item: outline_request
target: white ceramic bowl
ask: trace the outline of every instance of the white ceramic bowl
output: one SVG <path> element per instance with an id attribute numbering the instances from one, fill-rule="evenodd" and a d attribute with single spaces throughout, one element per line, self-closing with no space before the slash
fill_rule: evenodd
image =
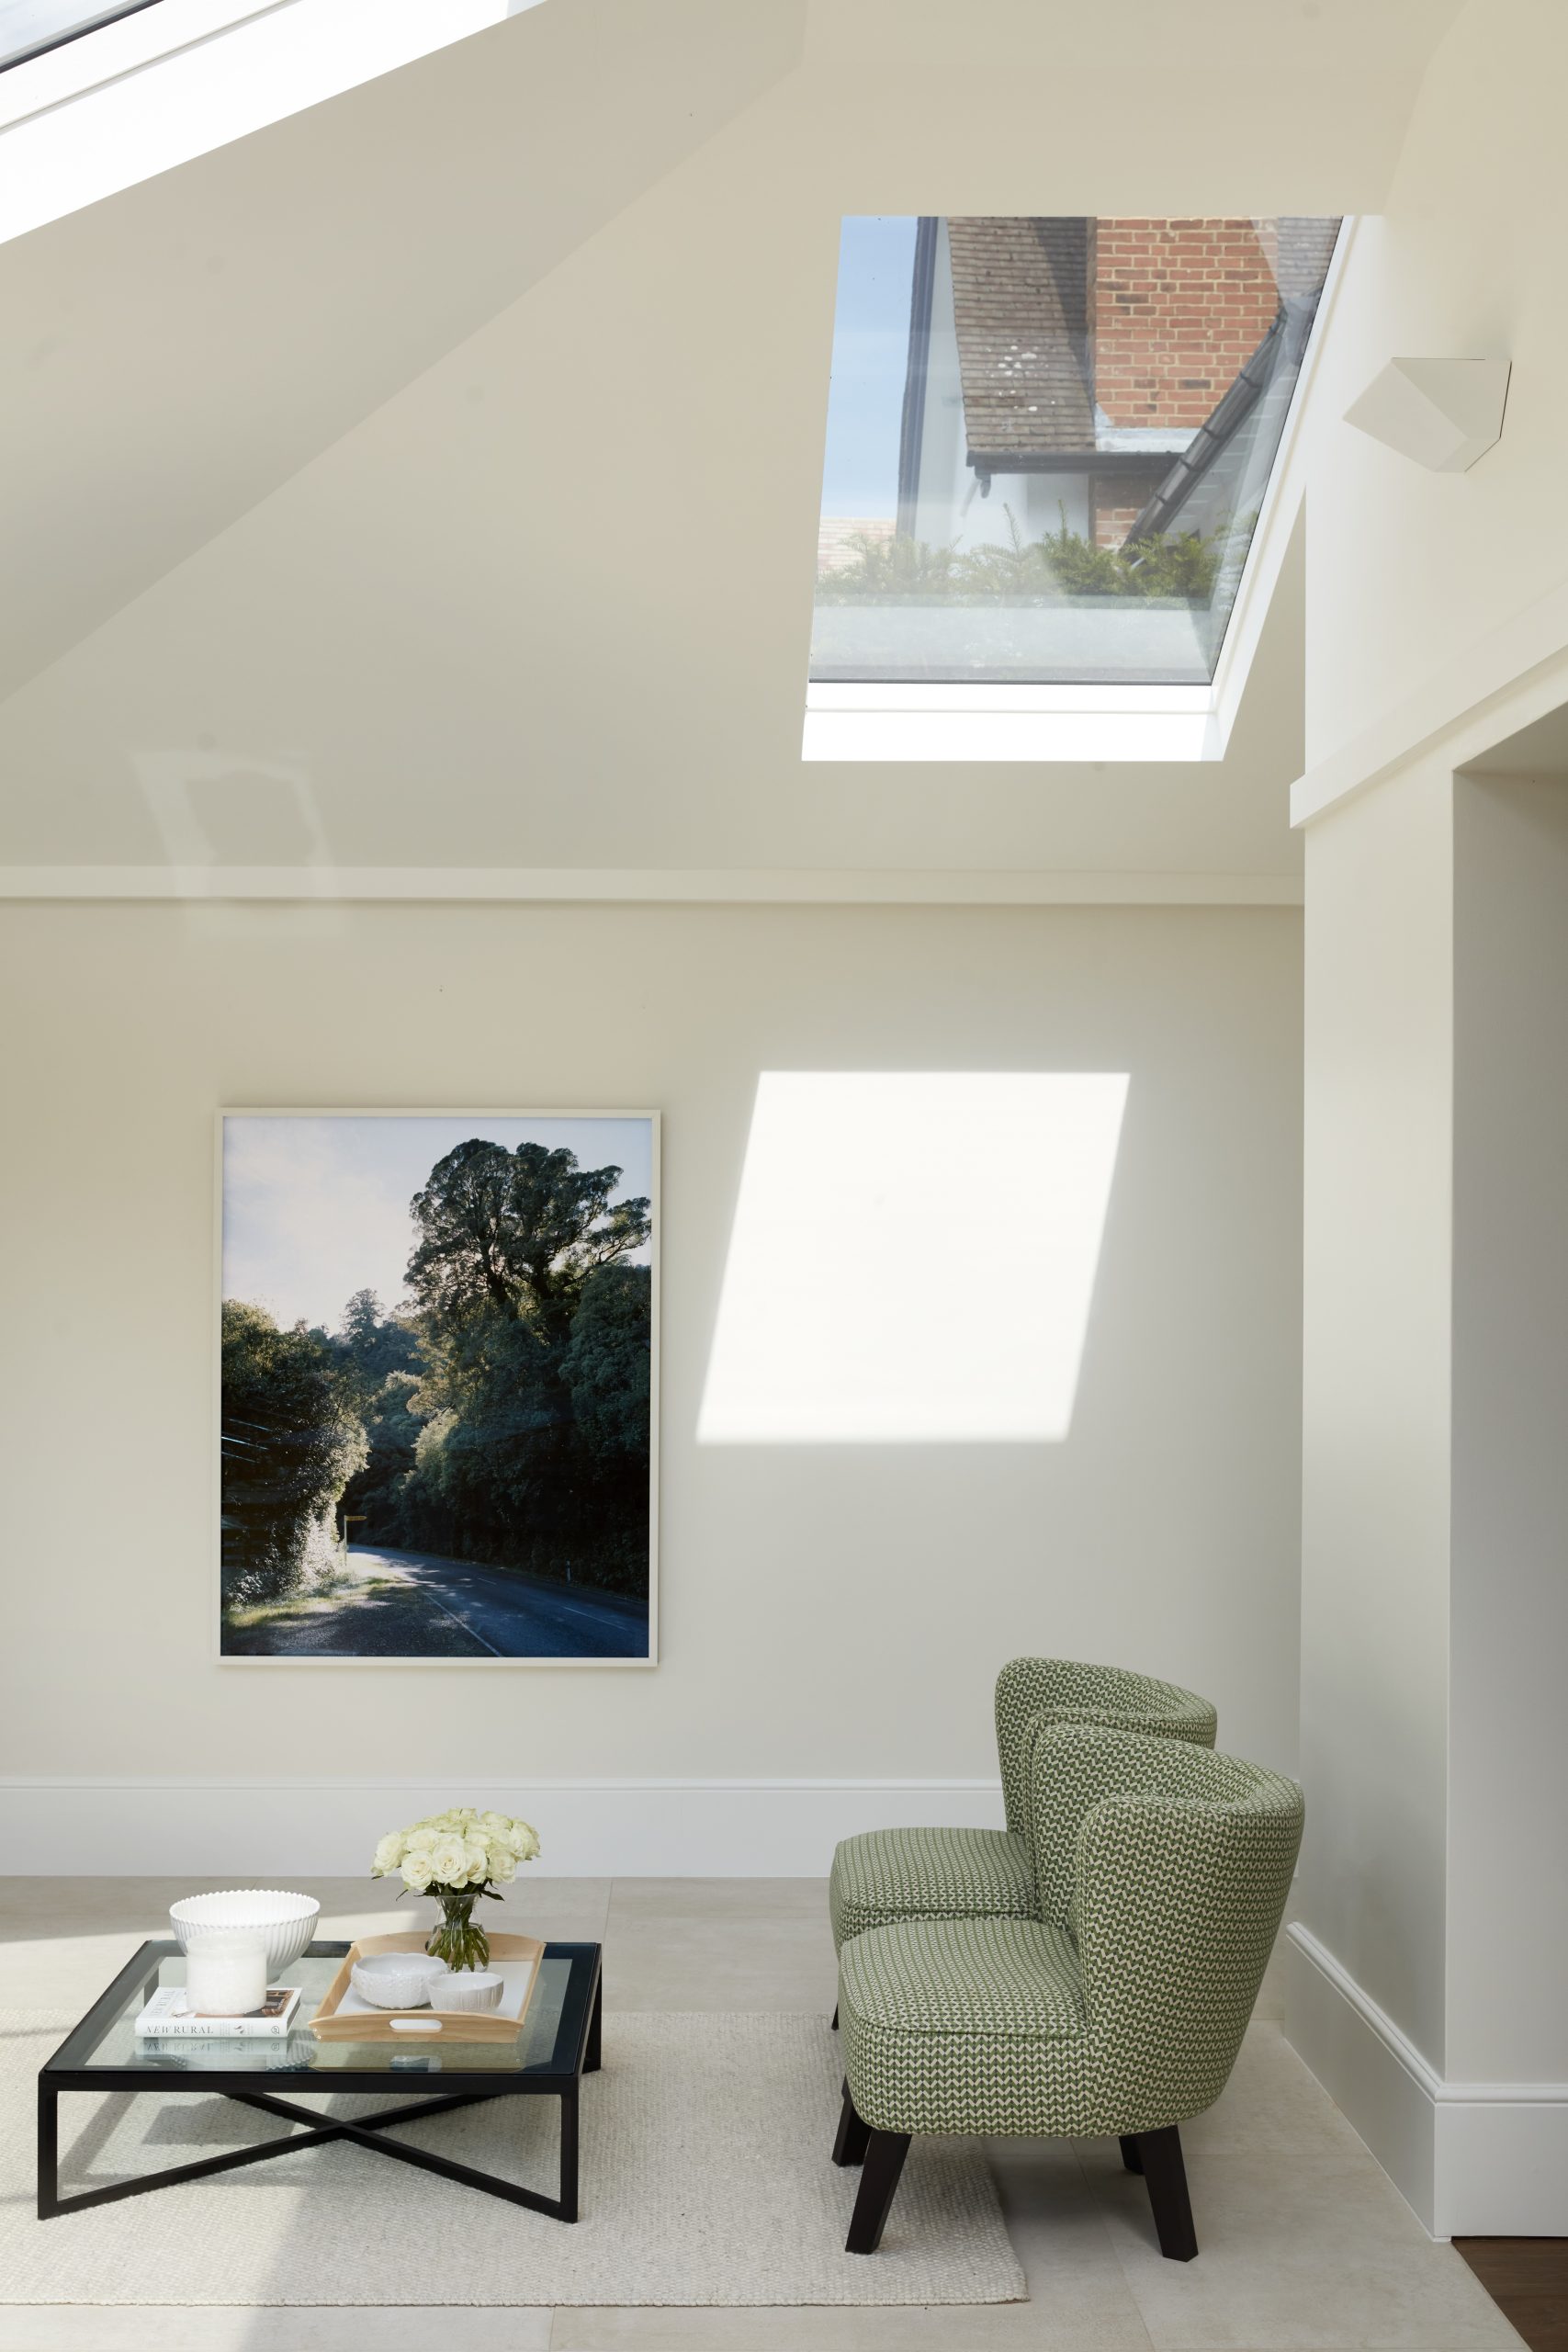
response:
<path id="1" fill-rule="evenodd" d="M 191 1896 L 171 1906 L 170 1917 L 175 1937 L 186 1952 L 207 1936 L 243 1933 L 255 1938 L 265 1949 L 269 1978 L 302 1955 L 312 1938 L 320 1911 L 320 1903 L 300 1894 L 275 1890 L 247 1889 Z"/>
<path id="2" fill-rule="evenodd" d="M 430 1987 L 429 1997 L 434 2007 L 442 2011 L 474 2012 L 493 2010 L 499 2006 L 505 1985 L 505 1979 L 497 1973 L 481 1971 L 456 1971 L 443 1973 Z"/>
<path id="3" fill-rule="evenodd" d="M 375 2007 L 391 2009 L 415 2008 L 430 2002 L 433 1981 L 445 1977 L 446 1966 L 440 1960 L 418 1952 L 369 1954 L 354 1964 L 350 1980 L 359 1996 Z"/>

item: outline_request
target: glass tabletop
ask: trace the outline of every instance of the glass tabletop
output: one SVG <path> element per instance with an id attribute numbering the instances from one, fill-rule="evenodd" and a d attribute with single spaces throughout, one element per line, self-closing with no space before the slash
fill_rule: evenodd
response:
<path id="1" fill-rule="evenodd" d="M 48 2063 L 45 2074 L 83 2072 L 155 2076 L 173 2074 L 321 2076 L 346 2071 L 382 2074 L 400 2081 L 412 2075 L 489 2075 L 512 2079 L 569 2077 L 574 2073 L 597 1977 L 600 1947 L 592 1943 L 547 1943 L 531 2003 L 515 2041 L 463 2042 L 444 2033 L 437 2047 L 401 2048 L 387 2041 L 317 2041 L 308 2022 L 326 1995 L 350 1946 L 341 1941 L 314 1942 L 299 1960 L 274 1974 L 273 1983 L 302 1987 L 293 2030 L 283 2037 L 139 2038 L 134 2021 L 157 1988 L 185 1984 L 186 1956 L 173 1940 L 146 1943 Z"/>

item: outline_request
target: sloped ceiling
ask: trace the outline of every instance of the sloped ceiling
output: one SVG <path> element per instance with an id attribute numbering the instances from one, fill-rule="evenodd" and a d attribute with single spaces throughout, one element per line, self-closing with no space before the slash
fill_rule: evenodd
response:
<path id="1" fill-rule="evenodd" d="M 14 459 L 0 471 L 0 691 L 32 673 L 228 524 L 550 269 L 797 61 L 804 17 L 800 5 L 736 8 L 720 0 L 547 0 L 545 5 L 0 248 L 0 315 L 6 322 L 0 442 Z"/>
<path id="2" fill-rule="evenodd" d="M 804 20 L 787 0 L 549 0 L 542 8 L 0 252 L 0 301 L 24 326 L 6 446 L 28 456 L 13 481 L 5 650 L 20 683 L 0 708 L 0 860 L 21 865 L 284 864 L 542 867 L 1045 867 L 1289 873 L 1284 799 L 1301 744 L 1299 570 L 1287 571 L 1225 762 L 1202 769 L 802 767 L 799 749 L 839 216 L 856 210 L 1375 210 L 1430 51 L 1454 11 L 1440 0 L 1322 0 L 1313 12 L 1211 5 L 1068 11 L 1018 0 L 826 0 Z"/>

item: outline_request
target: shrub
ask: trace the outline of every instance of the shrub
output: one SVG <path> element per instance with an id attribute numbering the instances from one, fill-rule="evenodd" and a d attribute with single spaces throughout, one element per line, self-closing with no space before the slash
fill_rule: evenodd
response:
<path id="1" fill-rule="evenodd" d="M 1063 514 L 1058 533 L 1048 535 L 1040 545 L 1044 560 L 1060 585 L 1070 594 L 1174 597 L 1207 604 L 1219 567 L 1222 529 L 1206 539 L 1196 534 L 1146 537 L 1120 548 L 1103 548 L 1068 528 Z"/>
<path id="2" fill-rule="evenodd" d="M 979 603 L 1053 596 L 1172 598 L 1205 605 L 1211 599 L 1228 533 L 1224 526 L 1206 537 L 1195 533 L 1147 537 L 1120 548 L 1103 547 L 1067 527 L 1063 511 L 1060 528 L 1038 540 L 1024 540 L 1010 507 L 1005 509 L 1010 543 L 991 543 L 960 553 L 954 545 L 935 547 L 903 534 L 879 539 L 864 533 L 852 535 L 855 561 L 818 576 L 816 599 L 821 604 L 912 601 Z"/>
<path id="3" fill-rule="evenodd" d="M 854 533 L 845 543 L 856 550 L 854 561 L 818 576 L 817 594 L 818 602 L 884 600 L 897 597 L 946 597 L 953 584 L 954 551 L 952 546 L 936 548 L 901 534 L 881 538 L 866 533 Z"/>

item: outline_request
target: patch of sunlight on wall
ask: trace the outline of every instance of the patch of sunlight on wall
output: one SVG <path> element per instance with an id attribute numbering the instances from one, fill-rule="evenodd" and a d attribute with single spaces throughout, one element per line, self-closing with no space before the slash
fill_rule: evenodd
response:
<path id="1" fill-rule="evenodd" d="M 1125 1073 L 988 1073 L 768 1072 L 760 1077 L 698 1428 L 699 1442 L 722 1443 L 1060 1441 L 1069 1430 L 1128 1085 Z"/>

